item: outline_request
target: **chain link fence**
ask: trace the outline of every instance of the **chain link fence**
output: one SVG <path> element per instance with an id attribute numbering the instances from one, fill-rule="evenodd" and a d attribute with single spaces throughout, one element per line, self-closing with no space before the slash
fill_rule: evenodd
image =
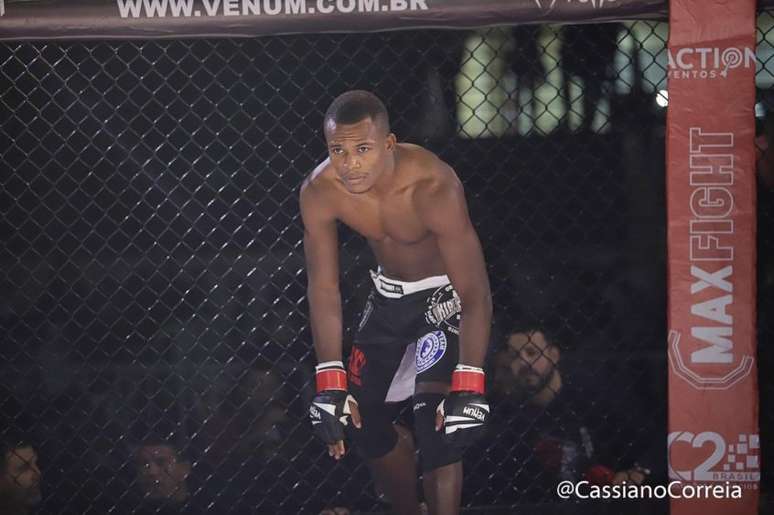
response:
<path id="1" fill-rule="evenodd" d="M 326 154 L 320 121 L 332 98 L 350 88 L 370 89 L 386 101 L 398 139 L 423 144 L 453 166 L 465 185 L 471 214 L 485 249 L 496 309 L 489 373 L 493 412 L 492 436 L 466 455 L 465 507 L 483 513 L 544 512 L 601 513 L 593 504 L 560 503 L 552 491 L 559 478 L 633 479 L 646 468 L 651 482 L 666 482 L 666 327 L 664 153 L 667 24 L 635 21 L 626 24 L 503 27 L 469 31 L 425 30 L 370 34 L 288 36 L 235 40 L 191 40 L 132 42 L 5 43 L 0 46 L 0 139 L 0 270 L 0 432 L 13 449 L 23 439 L 37 452 L 40 476 L 28 470 L 0 487 L 6 502 L 35 505 L 40 513 L 315 513 L 337 506 L 353 512 L 389 512 L 389 503 L 355 452 L 336 464 L 313 436 L 305 415 L 313 390 L 314 357 L 307 315 L 302 235 L 297 199 L 300 182 Z M 375 262 L 364 240 L 342 226 L 341 255 L 346 354 Z M 772 333 L 763 311 L 772 301 L 771 186 L 760 193 L 760 335 Z M 772 85 L 767 35 L 773 19 L 762 14 L 759 83 L 762 93 Z M 630 513 L 667 513 L 664 503 L 632 507 Z M 6 452 L 7 472 L 30 461 Z M 548 400 L 535 395 L 537 384 L 552 390 Z M 774 392 L 762 382 L 764 400 Z"/>
<path id="2" fill-rule="evenodd" d="M 774 384 L 766 379 L 767 373 L 774 368 L 774 355 L 770 346 L 774 336 L 774 322 L 769 315 L 774 312 L 774 234 L 771 229 L 774 218 L 774 162 L 771 148 L 774 143 L 774 49 L 774 10 L 759 14 L 757 29 L 757 45 L 758 68 L 756 74 L 756 90 L 757 94 L 756 115 L 757 180 L 757 215 L 758 231 L 757 235 L 758 341 L 760 408 L 760 428 L 762 440 L 762 494 L 761 513 L 771 509 L 774 486 L 774 478 L 766 464 L 774 462 L 774 448 L 764 442 L 770 441 L 774 425 L 774 414 L 770 408 L 774 399 Z"/>

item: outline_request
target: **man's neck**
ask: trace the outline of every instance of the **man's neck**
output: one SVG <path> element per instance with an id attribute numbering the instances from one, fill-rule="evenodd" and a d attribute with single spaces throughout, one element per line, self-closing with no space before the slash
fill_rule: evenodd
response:
<path id="1" fill-rule="evenodd" d="M 398 156 L 397 146 L 392 154 L 392 162 L 387 165 L 376 182 L 371 190 L 376 198 L 379 199 L 385 197 L 394 187 L 397 174 Z"/>

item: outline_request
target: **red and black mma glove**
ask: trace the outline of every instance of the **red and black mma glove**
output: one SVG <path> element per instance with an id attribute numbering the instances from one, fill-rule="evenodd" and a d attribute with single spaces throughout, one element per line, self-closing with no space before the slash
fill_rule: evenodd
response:
<path id="1" fill-rule="evenodd" d="M 357 404 L 356 400 L 348 394 L 346 374 L 342 361 L 329 361 L 316 366 L 316 394 L 309 409 L 309 413 L 314 432 L 325 444 L 332 444 L 344 439 L 344 427 L 348 425 L 351 417 L 350 402 Z"/>
<path id="2" fill-rule="evenodd" d="M 467 448 L 484 434 L 486 422 L 489 416 L 489 404 L 484 396 L 485 390 L 485 372 L 480 368 L 458 364 L 453 373 L 450 391 L 445 400 L 440 403 L 437 410 L 444 418 L 443 429 L 448 442 L 454 447 L 460 449 Z"/>

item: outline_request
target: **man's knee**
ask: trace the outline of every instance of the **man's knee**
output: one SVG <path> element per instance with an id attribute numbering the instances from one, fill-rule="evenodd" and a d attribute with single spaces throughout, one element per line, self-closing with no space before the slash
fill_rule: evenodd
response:
<path id="1" fill-rule="evenodd" d="M 384 413 L 389 410 L 381 409 L 377 407 L 373 407 L 360 410 L 363 417 L 361 429 L 352 429 L 351 432 L 353 438 L 361 455 L 368 460 L 377 459 L 386 455 L 395 448 L 398 441 L 398 434 L 393 426 L 391 414 Z"/>
<path id="2" fill-rule="evenodd" d="M 446 465 L 460 461 L 462 457 L 462 452 L 447 444 L 443 431 L 435 431 L 436 409 L 445 396 L 441 393 L 417 393 L 414 397 L 414 406 L 415 434 L 420 453 L 422 468 L 424 472 L 430 471 Z"/>

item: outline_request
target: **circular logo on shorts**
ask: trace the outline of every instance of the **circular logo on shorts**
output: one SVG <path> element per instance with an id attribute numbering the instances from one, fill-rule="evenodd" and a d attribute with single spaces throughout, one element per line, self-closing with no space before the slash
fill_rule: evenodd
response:
<path id="1" fill-rule="evenodd" d="M 445 353 L 447 346 L 447 342 L 445 334 L 441 331 L 435 331 L 425 335 L 418 340 L 416 348 L 416 372 L 419 373 L 423 372 L 439 362 Z"/>

